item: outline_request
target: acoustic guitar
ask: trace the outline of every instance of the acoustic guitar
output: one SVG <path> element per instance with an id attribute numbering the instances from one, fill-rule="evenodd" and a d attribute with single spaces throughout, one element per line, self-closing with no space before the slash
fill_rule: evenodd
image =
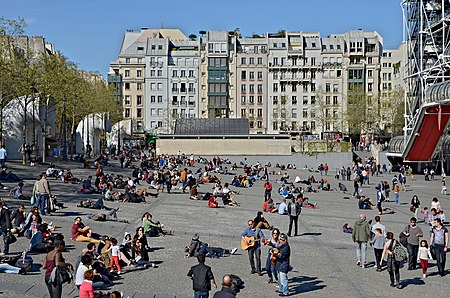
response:
<path id="1" fill-rule="evenodd" d="M 255 246 L 257 242 L 261 241 L 265 241 L 262 239 L 255 239 L 255 237 L 250 237 L 244 236 L 241 240 L 241 248 L 244 250 L 248 250 L 250 248 Z"/>

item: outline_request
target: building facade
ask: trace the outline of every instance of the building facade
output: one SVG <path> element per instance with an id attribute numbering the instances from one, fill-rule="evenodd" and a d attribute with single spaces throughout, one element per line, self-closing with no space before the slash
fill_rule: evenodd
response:
<path id="1" fill-rule="evenodd" d="M 248 118 L 250 125 L 250 133 L 265 134 L 306 134 L 318 138 L 328 138 L 350 133 L 375 133 L 388 127 L 389 117 L 383 117 L 386 93 L 401 74 L 396 61 L 402 59 L 402 50 L 387 51 L 383 50 L 383 38 L 376 32 L 366 32 L 362 30 L 352 30 L 342 34 L 333 34 L 327 37 L 321 37 L 319 32 L 288 32 L 268 33 L 263 36 L 241 37 L 239 29 L 232 31 L 207 31 L 195 40 L 190 40 L 178 29 L 143 29 L 139 32 L 126 32 L 117 62 L 111 63 L 111 76 L 121 83 L 122 96 L 124 108 L 124 118 L 133 119 L 137 131 L 167 134 L 173 131 L 174 120 L 178 118 Z"/>

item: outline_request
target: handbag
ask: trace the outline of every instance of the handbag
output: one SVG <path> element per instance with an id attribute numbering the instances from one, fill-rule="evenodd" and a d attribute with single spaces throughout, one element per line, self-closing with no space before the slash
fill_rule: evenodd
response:
<path id="1" fill-rule="evenodd" d="M 50 276 L 50 280 L 49 281 L 55 285 L 61 285 L 65 283 L 70 283 L 73 279 L 73 274 L 69 271 L 67 267 L 54 266 Z M 56 253 L 53 259 L 55 264 L 55 259 Z"/>
<path id="2" fill-rule="evenodd" d="M 402 231 L 399 235 L 399 242 L 405 247 L 407 247 L 408 243 L 408 236 L 406 236 Z M 410 229 L 410 228 L 408 225 L 408 234 Z"/>
<path id="3" fill-rule="evenodd" d="M 18 240 L 17 239 L 13 233 L 8 233 L 4 240 L 5 240 L 5 244 L 9 245 L 14 243 Z"/>
<path id="4" fill-rule="evenodd" d="M 414 213 L 416 209 L 414 206 L 411 206 L 410 209 L 410 211 Z"/>

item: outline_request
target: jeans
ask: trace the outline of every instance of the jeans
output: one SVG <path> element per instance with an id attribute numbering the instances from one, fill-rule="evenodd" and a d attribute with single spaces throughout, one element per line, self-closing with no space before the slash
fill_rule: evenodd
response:
<path id="1" fill-rule="evenodd" d="M 394 284 L 394 282 L 399 283 L 400 281 L 400 270 L 399 272 L 400 266 L 400 262 L 395 260 L 390 253 L 387 259 L 387 271 L 389 272 L 391 284 Z"/>
<path id="2" fill-rule="evenodd" d="M 45 208 L 48 203 L 49 195 L 47 194 L 42 194 L 38 196 L 37 207 L 39 208 L 41 215 L 45 215 L 46 214 L 46 210 Z"/>
<path id="3" fill-rule="evenodd" d="M 259 247 L 252 247 L 247 250 L 252 271 L 261 272 L 261 251 Z M 255 266 L 255 262 L 254 260 L 256 257 L 256 268 Z"/>
<path id="4" fill-rule="evenodd" d="M 264 197 L 265 201 L 266 201 L 271 198 L 271 189 L 270 191 L 266 190 L 265 189 Z"/>
<path id="5" fill-rule="evenodd" d="M 408 243 L 407 247 L 408 253 L 408 268 L 416 269 L 417 259 L 418 252 L 419 248 L 419 245 L 413 245 L 409 243 Z"/>
<path id="6" fill-rule="evenodd" d="M 20 268 L 12 266 L 6 263 L 0 263 L 0 273 L 18 274 L 20 270 Z"/>
<path id="7" fill-rule="evenodd" d="M 278 274 L 277 274 L 275 266 L 272 266 L 271 262 L 270 261 L 271 254 L 269 253 L 267 257 L 266 264 L 266 268 L 267 274 L 269 278 L 269 279 L 273 279 L 273 276 L 277 282 L 278 280 Z"/>
<path id="8" fill-rule="evenodd" d="M 382 214 L 382 210 L 383 212 L 382 207 L 382 202 L 380 199 L 377 203 L 377 208 L 379 213 Z"/>
<path id="9" fill-rule="evenodd" d="M 381 259 L 382 255 L 383 249 L 378 249 L 374 248 L 374 252 L 375 256 L 376 264 L 377 269 L 380 269 L 381 271 L 381 265 L 382 257 Z"/>
<path id="10" fill-rule="evenodd" d="M 444 245 L 434 244 L 434 251 L 436 259 L 438 270 L 438 271 L 440 275 L 444 275 L 445 271 L 446 256 L 446 252 L 444 250 Z"/>
<path id="11" fill-rule="evenodd" d="M 356 250 L 357 256 L 357 261 L 361 263 L 361 265 L 365 265 L 366 258 L 367 242 L 362 242 L 358 241 L 356 242 L 357 246 Z"/>
<path id="12" fill-rule="evenodd" d="M 6 243 L 6 239 L 7 233 L 3 231 L 0 228 L 0 235 L 2 235 L 3 240 L 4 244 L 3 253 L 8 254 L 9 252 L 9 244 Z"/>
<path id="13" fill-rule="evenodd" d="M 0 159 L 0 167 L 2 167 L 2 169 L 5 165 L 5 159 Z"/>
<path id="14" fill-rule="evenodd" d="M 205 290 L 201 291 L 194 291 L 194 298 L 208 298 L 209 296 L 209 291 Z"/>
<path id="15" fill-rule="evenodd" d="M 394 199 L 396 204 L 399 205 L 399 193 L 398 192 L 394 192 Z"/>
<path id="16" fill-rule="evenodd" d="M 288 236 L 290 237 L 291 236 L 292 226 L 293 222 L 295 225 L 295 234 L 297 237 L 298 231 L 298 216 L 291 216 L 290 214 L 289 219 L 290 219 L 289 224 Z"/>
<path id="17" fill-rule="evenodd" d="M 289 293 L 288 284 L 288 280 L 287 273 L 282 272 L 278 272 L 278 280 L 279 288 L 280 292 L 286 295 Z"/>

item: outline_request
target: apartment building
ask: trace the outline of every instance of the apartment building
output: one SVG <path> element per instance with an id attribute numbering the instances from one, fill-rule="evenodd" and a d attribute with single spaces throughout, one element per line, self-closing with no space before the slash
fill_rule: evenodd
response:
<path id="1" fill-rule="evenodd" d="M 268 123 L 267 119 L 268 115 L 267 105 L 268 93 L 267 88 L 268 84 L 267 79 L 267 37 L 259 38 L 239 38 L 237 42 L 237 69 L 236 78 L 239 83 L 236 87 L 236 106 L 237 118 L 249 118 L 250 133 L 265 134 L 268 130 Z"/>
<path id="2" fill-rule="evenodd" d="M 395 80 L 399 81 L 400 75 L 397 61 L 402 58 L 401 50 L 383 51 L 383 38 L 376 32 L 366 32 L 362 30 L 354 30 L 341 34 L 333 34 L 327 37 L 321 37 L 319 32 L 287 32 L 269 33 L 263 36 L 241 37 L 239 29 L 232 31 L 210 31 L 203 34 L 195 41 L 190 40 L 178 29 L 143 29 L 139 32 L 126 32 L 117 61 L 111 63 L 111 79 L 120 82 L 122 93 L 116 92 L 123 100 L 125 118 L 132 119 L 136 132 L 171 133 L 175 118 L 249 118 L 250 133 L 308 133 L 318 138 L 329 137 L 335 133 L 374 132 L 387 127 L 388 117 L 379 123 L 378 119 L 382 110 L 384 89 L 391 90 Z M 355 116 L 354 109 L 361 104 L 363 111 L 357 113 L 364 125 L 356 128 L 349 119 Z"/>
<path id="3" fill-rule="evenodd" d="M 236 118 L 236 41 L 239 33 L 228 34 L 230 32 L 223 31 L 215 32 L 211 31 L 206 33 L 206 36 L 200 38 L 200 58 L 199 69 L 200 73 L 199 78 L 200 118 Z"/>

